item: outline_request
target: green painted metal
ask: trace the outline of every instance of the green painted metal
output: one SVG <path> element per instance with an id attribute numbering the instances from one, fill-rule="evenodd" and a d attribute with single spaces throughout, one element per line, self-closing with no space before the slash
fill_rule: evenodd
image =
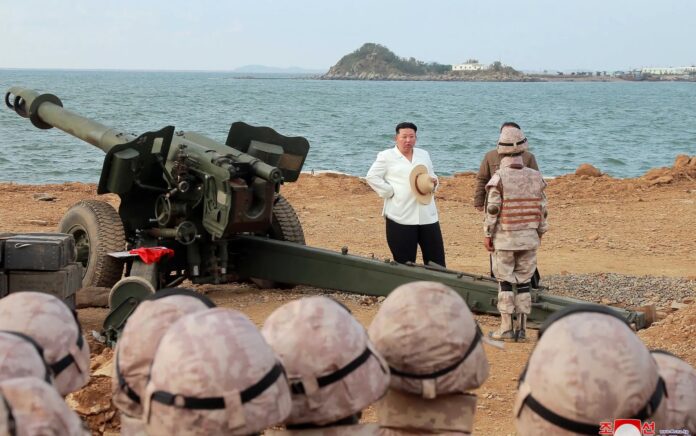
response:
<path id="1" fill-rule="evenodd" d="M 496 282 L 488 277 L 460 272 L 437 267 L 426 267 L 422 265 L 407 265 L 348 254 L 345 249 L 340 253 L 318 248 L 253 236 L 239 236 L 231 245 L 236 268 L 242 276 L 250 276 L 298 285 L 306 285 L 368 295 L 385 296 L 398 286 L 412 281 L 436 281 L 451 287 L 462 296 L 473 311 L 480 313 L 499 314 L 496 308 L 498 287 Z M 567 306 L 587 302 L 570 298 L 549 295 L 532 291 L 533 306 L 529 321 L 541 322 L 552 313 Z M 645 314 L 611 307 L 637 329 L 645 327 Z"/>
<path id="2" fill-rule="evenodd" d="M 137 136 L 122 132 L 64 109 L 62 103 L 59 98 L 51 94 L 42 94 L 30 89 L 19 87 L 10 87 L 5 97 L 6 104 L 12 108 L 21 116 L 29 118 L 36 127 L 43 129 L 55 127 L 71 135 L 79 138 L 107 152 L 114 146 L 134 140 Z"/>
<path id="3" fill-rule="evenodd" d="M 309 142 L 304 137 L 287 137 L 268 127 L 250 125 L 240 122 L 231 124 L 226 144 L 194 132 L 175 131 L 174 125 L 137 136 L 125 133 L 64 109 L 61 100 L 52 94 L 42 94 L 27 88 L 11 87 L 5 95 L 5 104 L 40 129 L 57 128 L 97 147 L 106 152 L 97 192 L 118 194 L 120 198 L 119 214 L 129 247 L 160 245 L 167 246 L 179 254 L 162 267 L 162 277 L 156 289 L 180 277 L 190 278 L 197 283 L 223 283 L 236 277 L 227 264 L 226 240 L 240 233 L 269 234 L 272 230 L 273 209 L 282 184 L 297 180 L 309 149 Z"/>
<path id="4" fill-rule="evenodd" d="M 401 284 L 421 280 L 438 281 L 456 290 L 475 312 L 497 314 L 497 283 L 487 277 L 433 267 L 403 265 L 266 238 L 246 235 L 270 235 L 276 238 L 294 240 L 286 235 L 274 235 L 274 209 L 278 203 L 280 184 L 297 180 L 310 146 L 305 138 L 284 136 L 267 127 L 255 127 L 240 122 L 232 124 L 225 144 L 193 132 L 176 132 L 172 125 L 136 136 L 109 127 L 66 110 L 58 97 L 14 86 L 5 95 L 5 104 L 40 129 L 58 128 L 103 150 L 106 154 L 97 193 L 116 193 L 121 199 L 119 214 L 129 248 L 159 245 L 171 248 L 177 253 L 174 257 L 158 265 L 154 287 L 171 286 L 187 278 L 196 283 L 224 283 L 252 278 L 287 284 L 299 284 L 371 295 L 386 295 Z M 127 288 L 120 292 L 105 323 L 106 330 L 115 336 L 144 295 Z M 552 312 L 582 301 L 533 292 L 533 308 L 530 321 L 542 321 Z M 284 217 L 294 238 L 304 239 L 299 221 L 288 204 Z M 644 314 L 613 308 L 637 328 L 646 327 Z"/>

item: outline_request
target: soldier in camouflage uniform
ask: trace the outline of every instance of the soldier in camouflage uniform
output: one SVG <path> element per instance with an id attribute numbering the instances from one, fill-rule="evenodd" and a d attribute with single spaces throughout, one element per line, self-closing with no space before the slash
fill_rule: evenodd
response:
<path id="1" fill-rule="evenodd" d="M 657 364 L 659 373 L 665 381 L 667 388 L 668 396 L 665 400 L 667 409 L 667 416 L 662 428 L 673 429 L 687 429 L 692 435 L 696 435 L 696 370 L 683 360 L 666 352 L 660 350 L 651 352 Z"/>
<path id="2" fill-rule="evenodd" d="M 32 377 L 9 379 L 0 383 L 0 435 L 18 436 L 25 435 L 58 436 L 87 436 L 91 434 L 85 427 L 78 415 L 67 406 L 63 399 L 53 387 L 41 379 Z"/>
<path id="3" fill-rule="evenodd" d="M 43 350 L 40 345 L 30 337 L 21 333 L 9 331 L 0 331 L 0 382 L 13 378 L 32 377 L 42 379 L 51 385 L 52 381 L 52 374 L 44 360 L 43 355 Z"/>
<path id="4" fill-rule="evenodd" d="M 555 313 L 541 327 L 538 342 L 530 357 L 525 370 L 521 376 L 514 407 L 515 424 L 519 435 L 554 435 L 599 434 L 601 424 L 606 431 L 616 418 L 636 419 L 655 423 L 655 428 L 663 428 L 667 411 L 665 383 L 658 373 L 658 366 L 649 351 L 624 320 L 616 315 L 610 308 L 592 305 L 576 305 Z"/>
<path id="5" fill-rule="evenodd" d="M 286 430 L 269 430 L 264 434 L 276 436 L 300 435 L 307 436 L 370 436 L 378 434 L 379 426 L 375 424 L 358 424 L 361 410 L 383 396 L 389 384 L 389 373 L 385 360 L 374 350 L 365 330 L 344 306 L 327 297 L 317 296 L 293 301 L 275 310 L 264 323 L 262 334 L 277 353 L 285 366 L 291 386 L 292 396 L 292 412 L 286 421 Z"/>
<path id="6" fill-rule="evenodd" d="M 531 279 L 536 268 L 536 251 L 540 244 L 541 236 L 547 231 L 546 212 L 545 182 L 538 171 L 524 167 L 520 154 L 527 148 L 527 141 L 521 130 L 512 126 L 507 126 L 502 128 L 498 144 L 498 153 L 502 156 L 501 167 L 493 176 L 486 186 L 487 191 L 484 227 L 484 246 L 492 255 L 493 272 L 499 284 L 498 301 L 497 307 L 501 315 L 501 325 L 498 330 L 489 334 L 491 338 L 499 340 L 526 340 L 526 319 L 531 310 Z M 517 316 L 513 327 L 513 317 L 516 313 Z M 516 287 L 516 295 L 512 288 Z"/>
<path id="7" fill-rule="evenodd" d="M 89 346 L 83 334 L 75 312 L 68 308 L 66 304 L 54 296 L 48 294 L 35 292 L 18 292 L 10 295 L 0 300 L 0 330 L 8 330 L 22 333 L 30 337 L 40 345 L 43 349 L 45 359 L 54 376 L 54 385 L 61 395 L 66 395 L 79 389 L 86 385 L 90 376 L 90 355 Z"/>
<path id="8" fill-rule="evenodd" d="M 501 156 L 497 153 L 497 148 L 487 152 L 481 162 L 479 170 L 476 176 L 476 183 L 473 200 L 474 207 L 481 212 L 484 210 L 484 206 L 486 194 L 486 185 L 493 175 L 500 167 Z M 523 160 L 524 166 L 532 169 L 539 170 L 535 156 L 526 149 L 521 155 Z M 500 131 L 507 127 L 513 127 L 521 129 L 517 123 L 513 122 L 505 122 L 500 126 Z"/>
<path id="9" fill-rule="evenodd" d="M 171 325 L 160 341 L 152 363 L 150 378 L 143 396 L 143 417 L 148 435 L 250 435 L 282 422 L 291 411 L 290 391 L 281 363 L 254 324 L 244 315 L 234 310 L 219 308 L 212 308 L 186 315 Z"/>
<path id="10" fill-rule="evenodd" d="M 208 309 L 215 306 L 208 298 L 191 290 L 180 288 L 159 290 L 150 300 L 143 301 L 129 318 L 116 346 L 114 362 L 114 375 L 112 379 L 112 400 L 121 412 L 121 434 L 126 435 L 145 435 L 141 399 L 149 378 L 150 367 L 159 343 L 169 327 L 182 317 L 188 314 Z"/>
<path id="11" fill-rule="evenodd" d="M 391 373 L 390 389 L 386 397 L 377 403 L 376 407 L 382 435 L 471 434 L 476 406 L 476 396 L 468 392 L 481 386 L 489 375 L 489 365 L 481 342 L 482 334 L 466 303 L 456 292 L 444 285 L 433 282 L 413 282 L 398 287 L 386 298 L 368 330 L 377 350 L 381 352 L 389 364 Z"/>

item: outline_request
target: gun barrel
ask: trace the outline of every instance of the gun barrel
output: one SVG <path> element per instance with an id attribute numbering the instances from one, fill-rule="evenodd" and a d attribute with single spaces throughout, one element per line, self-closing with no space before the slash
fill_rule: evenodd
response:
<path id="1" fill-rule="evenodd" d="M 107 153 L 113 146 L 134 140 L 137 136 L 119 131 L 104 125 L 98 122 L 64 109 L 62 103 L 59 98 L 51 94 L 41 94 L 31 89 L 19 87 L 12 87 L 6 92 L 5 99 L 6 105 L 22 117 L 29 118 L 36 127 L 43 129 L 48 129 L 55 127 L 67 133 L 93 145 Z"/>
<path id="2" fill-rule="evenodd" d="M 238 162 L 250 164 L 256 175 L 264 179 L 273 183 L 278 183 L 282 181 L 282 171 L 278 168 L 268 164 L 255 157 L 237 150 L 233 149 L 227 153 L 234 157 Z"/>

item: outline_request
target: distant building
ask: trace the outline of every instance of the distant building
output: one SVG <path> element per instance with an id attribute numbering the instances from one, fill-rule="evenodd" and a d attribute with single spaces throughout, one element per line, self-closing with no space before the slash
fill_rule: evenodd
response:
<path id="1" fill-rule="evenodd" d="M 696 66 L 690 66 L 686 67 L 652 67 L 642 68 L 641 71 L 642 74 L 662 75 L 679 75 L 692 73 L 696 73 Z"/>
<path id="2" fill-rule="evenodd" d="M 477 59 L 468 59 L 465 63 L 461 64 L 457 64 L 452 66 L 452 71 L 478 71 L 487 69 L 485 65 L 480 64 Z"/>

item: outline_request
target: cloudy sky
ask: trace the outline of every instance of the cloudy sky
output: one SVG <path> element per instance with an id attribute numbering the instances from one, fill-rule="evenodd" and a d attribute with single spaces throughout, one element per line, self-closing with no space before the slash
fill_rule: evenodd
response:
<path id="1" fill-rule="evenodd" d="M 625 69 L 646 66 L 679 66 L 696 64 L 696 0 L 592 0 L 574 1 L 552 0 L 432 0 L 428 1 L 358 0 L 342 1 L 320 0 L 187 1 L 177 0 L 0 0 L 0 68 L 136 69 L 141 70 L 230 70 L 250 64 L 326 70 L 344 55 L 371 41 L 384 45 L 400 56 L 448 64 L 459 63 L 474 57 L 487 64 L 497 60 L 523 70 Z"/>

